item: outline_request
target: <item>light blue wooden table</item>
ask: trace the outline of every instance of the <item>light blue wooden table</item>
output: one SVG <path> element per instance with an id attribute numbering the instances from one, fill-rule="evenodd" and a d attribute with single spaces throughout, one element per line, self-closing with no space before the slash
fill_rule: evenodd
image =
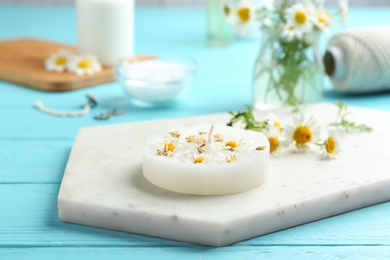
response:
<path id="1" fill-rule="evenodd" d="M 76 91 L 60 93 L 41 92 L 0 80 L 0 259 L 229 259 L 352 258 L 390 258 L 390 202 L 377 205 L 238 243 L 229 247 L 213 248 L 156 238 L 64 223 L 59 220 L 57 210 L 57 197 L 62 177 L 72 144 L 80 127 L 178 117 L 240 110 L 252 100 L 250 87 L 252 66 L 259 47 L 257 41 L 237 41 L 227 48 L 208 48 L 206 44 L 205 11 L 200 9 L 136 9 L 135 53 L 174 53 L 191 55 L 198 61 L 198 71 L 190 92 L 176 107 L 161 109 L 149 109 L 132 107 L 128 102 L 120 86 L 114 82 Z M 24 37 L 33 37 L 76 45 L 76 21 L 74 7 L 0 6 L 0 40 Z M 75 118 L 59 118 L 44 114 L 34 108 L 33 103 L 38 99 L 54 109 L 77 110 L 85 101 L 85 94 L 95 94 L 101 104 L 87 116 Z M 335 93 L 328 84 L 325 91 L 325 102 L 334 102 L 340 99 L 346 100 L 351 105 L 390 110 L 390 93 L 366 96 L 343 96 Z M 385 8 L 351 10 L 349 27 L 390 23 L 390 8 Z M 126 114 L 104 121 L 96 121 L 92 117 L 114 107 L 124 110 Z M 389 124 L 390 118 L 384 118 L 384 123 Z"/>

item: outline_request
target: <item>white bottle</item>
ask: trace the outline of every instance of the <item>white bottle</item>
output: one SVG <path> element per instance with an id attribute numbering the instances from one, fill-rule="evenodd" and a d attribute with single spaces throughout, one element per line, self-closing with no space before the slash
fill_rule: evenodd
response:
<path id="1" fill-rule="evenodd" d="M 116 59 L 122 58 L 133 55 L 134 51 L 134 0 L 76 0 L 78 35 L 78 48 L 80 53 L 89 53 L 97 55 L 100 61 L 104 65 L 112 65 Z"/>

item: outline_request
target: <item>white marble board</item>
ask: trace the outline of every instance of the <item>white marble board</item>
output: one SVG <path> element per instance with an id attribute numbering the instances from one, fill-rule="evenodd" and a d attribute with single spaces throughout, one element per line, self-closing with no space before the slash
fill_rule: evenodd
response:
<path id="1" fill-rule="evenodd" d="M 289 150 L 275 157 L 271 156 L 269 179 L 262 185 L 250 191 L 231 195 L 217 196 L 200 196 L 179 194 L 161 189 L 148 182 L 142 175 L 142 154 L 143 140 L 146 135 L 178 127 L 209 123 L 225 123 L 231 118 L 228 113 L 173 119 L 81 128 L 71 152 L 61 185 L 58 201 L 59 216 L 62 221 L 177 240 L 213 246 L 221 246 L 231 244 L 254 237 L 390 200 L 390 136 L 385 122 L 390 120 L 390 112 L 353 107 L 349 119 L 371 125 L 375 130 L 370 133 L 356 133 L 342 134 L 341 139 L 343 147 L 342 157 L 336 160 L 321 160 L 319 151 L 315 150 L 308 153 L 294 153 Z M 307 107 L 305 111 L 318 117 L 323 124 L 333 122 L 337 113 L 337 107 L 332 104 L 315 104 Z M 274 110 L 274 112 L 284 124 L 291 122 L 291 109 Z M 257 120 L 265 119 L 265 113 L 255 112 Z"/>

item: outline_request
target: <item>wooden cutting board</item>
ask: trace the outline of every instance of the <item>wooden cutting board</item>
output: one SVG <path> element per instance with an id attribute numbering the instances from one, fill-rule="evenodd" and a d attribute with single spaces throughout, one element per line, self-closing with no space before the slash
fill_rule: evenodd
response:
<path id="1" fill-rule="evenodd" d="M 0 42 L 0 80 L 4 80 L 40 90 L 51 91 L 66 91 L 78 89 L 112 81 L 114 80 L 114 73 L 112 67 L 104 67 L 102 71 L 93 75 L 87 75 L 79 76 L 66 72 L 59 73 L 46 71 L 44 67 L 44 60 L 51 54 L 56 52 L 60 49 L 66 49 L 76 51 L 76 47 L 54 42 L 45 41 L 37 39 L 14 39 Z"/>

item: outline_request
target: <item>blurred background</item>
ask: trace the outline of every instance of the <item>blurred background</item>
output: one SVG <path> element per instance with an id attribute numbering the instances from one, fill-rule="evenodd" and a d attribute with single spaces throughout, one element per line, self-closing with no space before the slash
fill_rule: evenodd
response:
<path id="1" fill-rule="evenodd" d="M 204 5 L 207 0 L 136 0 L 136 5 L 141 6 L 157 6 L 161 7 L 168 6 L 184 6 L 182 7 L 189 6 L 187 7 L 196 6 L 200 6 Z M 35 4 L 56 5 L 66 5 L 73 4 L 75 0 L 0 0 L 0 4 Z M 382 5 L 390 6 L 390 0 L 350 0 L 349 2 L 350 6 L 384 6 Z M 328 0 L 327 3 L 329 4 L 333 4 L 337 2 L 337 0 Z"/>

